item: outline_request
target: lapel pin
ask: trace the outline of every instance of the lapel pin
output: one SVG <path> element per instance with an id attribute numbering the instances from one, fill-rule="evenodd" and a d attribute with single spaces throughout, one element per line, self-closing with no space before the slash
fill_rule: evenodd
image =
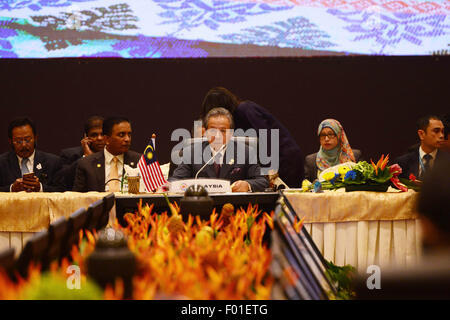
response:
<path id="1" fill-rule="evenodd" d="M 36 169 L 41 170 L 42 168 L 42 166 L 39 162 L 36 166 Z"/>
<path id="2" fill-rule="evenodd" d="M 97 167 L 100 168 L 101 166 L 100 162 L 99 164 L 98 162 Z"/>
<path id="3" fill-rule="evenodd" d="M 134 166 L 134 162 L 131 162 L 130 165 L 133 166 Z"/>

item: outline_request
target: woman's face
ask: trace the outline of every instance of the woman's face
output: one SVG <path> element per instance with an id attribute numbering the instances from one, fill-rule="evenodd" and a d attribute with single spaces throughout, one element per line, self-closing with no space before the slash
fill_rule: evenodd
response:
<path id="1" fill-rule="evenodd" d="M 324 150 L 330 150 L 335 148 L 338 144 L 338 140 L 336 135 L 334 131 L 330 128 L 325 127 L 327 128 L 323 128 L 319 136 L 320 142 L 321 145 Z"/>

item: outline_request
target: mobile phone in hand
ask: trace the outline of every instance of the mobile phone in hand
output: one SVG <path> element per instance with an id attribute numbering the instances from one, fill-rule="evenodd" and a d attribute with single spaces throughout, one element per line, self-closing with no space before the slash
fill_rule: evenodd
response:
<path id="1" fill-rule="evenodd" d="M 26 180 L 34 180 L 35 177 L 34 172 L 30 172 L 30 173 L 23 174 L 23 179 Z"/>

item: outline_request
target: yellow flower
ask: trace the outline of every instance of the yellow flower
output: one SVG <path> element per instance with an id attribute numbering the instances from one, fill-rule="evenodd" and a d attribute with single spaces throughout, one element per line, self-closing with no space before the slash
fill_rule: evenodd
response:
<path id="1" fill-rule="evenodd" d="M 335 177 L 335 173 L 333 172 L 328 172 L 324 174 L 323 177 L 326 181 L 330 181 L 331 180 Z"/>
<path id="2" fill-rule="evenodd" d="M 340 175 L 344 177 L 349 170 L 350 172 L 350 168 L 346 166 L 343 166 L 339 168 L 338 171 Z"/>
<path id="3" fill-rule="evenodd" d="M 304 191 L 308 191 L 309 189 L 309 185 L 310 187 L 311 183 L 309 180 L 305 179 L 304 179 L 302 183 L 302 190 Z"/>

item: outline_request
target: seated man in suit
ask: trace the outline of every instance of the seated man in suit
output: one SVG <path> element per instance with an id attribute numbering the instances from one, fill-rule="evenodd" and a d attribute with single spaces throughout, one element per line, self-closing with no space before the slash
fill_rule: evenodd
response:
<path id="1" fill-rule="evenodd" d="M 62 187 L 56 182 L 56 173 L 61 167 L 61 161 L 59 157 L 55 155 L 36 150 L 37 137 L 36 127 L 32 120 L 25 118 L 14 119 L 10 124 L 8 128 L 9 142 L 13 150 L 0 155 L 0 191 L 5 192 L 17 192 L 21 191 L 34 192 L 57 192 L 62 191 Z"/>
<path id="2" fill-rule="evenodd" d="M 194 144 L 188 147 L 189 150 L 183 150 L 183 161 L 174 171 L 173 176 L 169 177 L 169 181 L 190 178 L 194 178 L 199 171 L 206 163 L 209 159 L 214 158 L 199 174 L 198 177 L 204 177 L 224 179 L 230 180 L 233 192 L 245 192 L 252 191 L 257 192 L 264 191 L 269 185 L 267 178 L 261 175 L 261 170 L 259 165 L 254 161 L 250 161 L 249 147 L 245 144 L 243 148 L 238 148 L 237 143 L 230 140 L 232 134 L 233 120 L 231 113 L 227 110 L 223 108 L 214 108 L 208 112 L 205 118 L 206 132 L 207 141 L 200 142 L 198 147 Z M 245 149 L 245 158 L 237 155 L 240 150 Z M 196 158 L 201 160 L 196 162 Z M 200 153 L 196 155 L 195 152 Z"/>
<path id="3" fill-rule="evenodd" d="M 423 180 L 424 175 L 434 164 L 436 162 L 444 161 L 450 163 L 450 157 L 444 152 L 438 149 L 444 141 L 444 126 L 439 117 L 431 115 L 420 118 L 417 122 L 418 130 L 417 132 L 420 140 L 420 145 L 416 148 L 394 160 L 392 163 L 398 163 L 402 169 L 402 173 L 399 177 L 408 178 L 412 174 L 420 180 Z"/>
<path id="4" fill-rule="evenodd" d="M 103 124 L 103 118 L 99 116 L 91 116 L 86 122 L 84 126 L 84 135 L 80 146 L 68 148 L 61 150 L 60 156 L 61 158 L 63 167 L 58 174 L 66 190 L 72 190 L 75 178 L 77 163 L 79 159 L 90 155 L 97 152 L 102 151 L 105 145 L 102 126 Z"/>
<path id="5" fill-rule="evenodd" d="M 104 120 L 103 125 L 103 131 L 106 147 L 102 150 L 92 154 L 79 160 L 77 166 L 73 191 L 82 192 L 94 191 L 103 192 L 105 191 L 116 192 L 120 191 L 121 181 L 124 171 L 125 164 L 135 169 L 141 156 L 139 153 L 129 150 L 131 143 L 131 136 L 132 132 L 131 125 L 128 119 L 121 117 L 112 117 Z"/>

